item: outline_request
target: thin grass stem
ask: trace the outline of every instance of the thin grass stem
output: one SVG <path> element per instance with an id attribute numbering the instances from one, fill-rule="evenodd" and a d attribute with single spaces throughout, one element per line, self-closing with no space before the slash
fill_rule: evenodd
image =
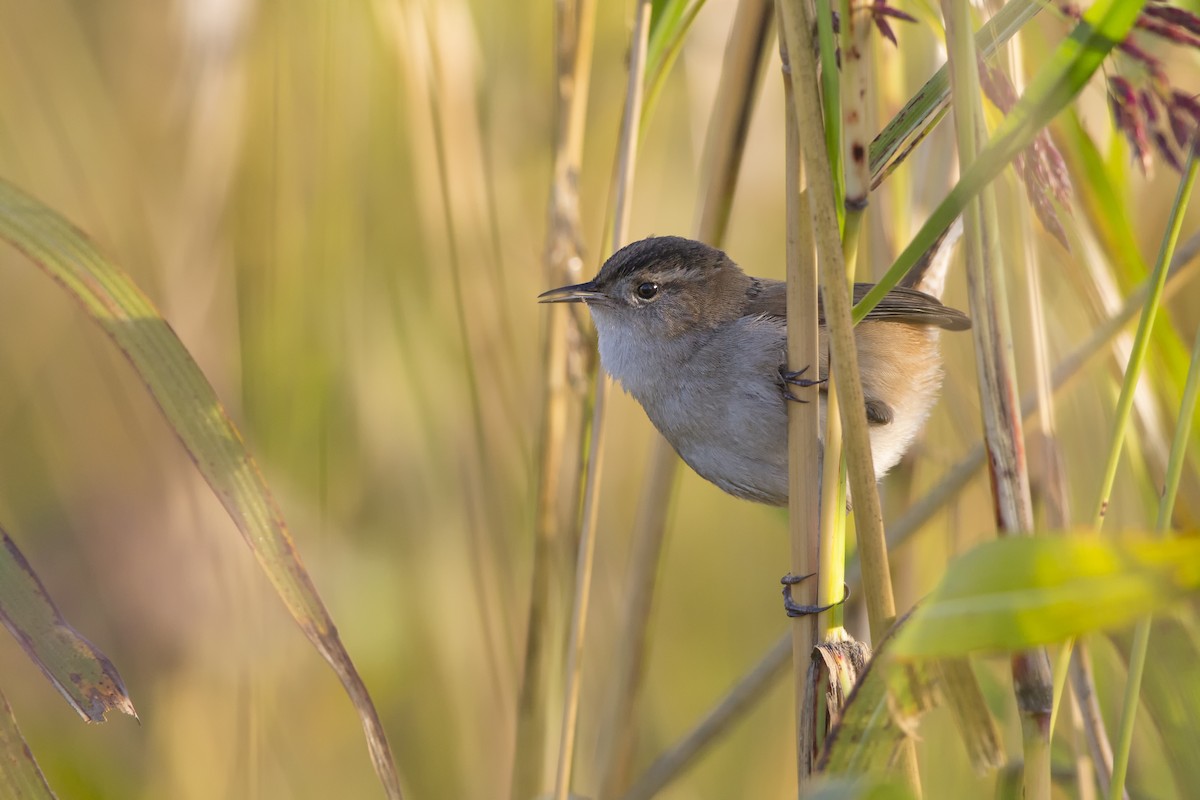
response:
<path id="1" fill-rule="evenodd" d="M 556 667 L 565 647 L 565 623 L 578 533 L 576 509 L 583 465 L 582 453 L 586 434 L 589 376 L 594 375 L 595 358 L 584 318 L 573 309 L 558 307 L 549 310 L 544 359 L 545 375 L 530 601 L 518 699 L 510 798 L 521 800 L 540 795 L 548 789 L 545 758 Z M 552 286 L 576 283 L 582 279 L 582 233 L 579 215 L 578 175 L 581 167 L 595 20 L 595 0 L 561 0 L 555 5 L 557 94 L 557 123 L 545 253 L 546 272 Z"/>
<path id="2" fill-rule="evenodd" d="M 591 429 L 592 434 L 584 496 L 582 525 L 576 565 L 576 589 L 567 644 L 566 675 L 554 795 L 555 800 L 567 800 L 572 779 L 582 681 L 584 647 L 593 573 L 596 537 L 595 533 L 598 510 L 597 498 L 603 467 L 605 410 L 611 382 L 605 375 L 597 379 Z"/>
<path id="3" fill-rule="evenodd" d="M 583 519 L 576 573 L 576 591 L 571 618 L 571 631 L 568 638 L 566 681 L 558 763 L 554 795 L 555 800 L 568 800 L 572 781 L 582 677 L 584 646 L 594 564 L 599 488 L 602 474 L 604 437 L 603 430 L 605 408 L 612 381 L 606 377 L 597 381 L 587 479 L 584 486 Z M 651 0 L 639 0 L 632 33 L 626 99 L 617 156 L 617 176 L 611 250 L 615 251 L 627 241 L 632 205 L 632 193 L 637 160 L 637 146 L 645 84 L 645 70 L 652 6 Z"/>
<path id="4" fill-rule="evenodd" d="M 780 638 L 760 661 L 676 744 L 657 758 L 619 800 L 649 800 L 654 797 L 676 778 L 725 732 L 761 700 L 776 680 L 782 679 L 792 653 L 791 633 Z"/>
<path id="5" fill-rule="evenodd" d="M 493 463 L 493 457 L 485 431 L 483 408 L 484 403 L 477 366 L 481 360 L 475 356 L 477 350 L 468 321 L 469 314 L 463 290 L 463 268 L 459 240 L 460 232 L 453 206 L 445 119 L 447 112 L 443 106 L 444 86 L 438 63 L 435 34 L 426 18 L 425 31 L 431 55 L 428 81 L 429 118 L 433 129 L 434 157 L 440 188 L 441 210 L 445 226 L 457 332 L 466 356 L 463 360 L 470 401 L 472 434 L 479 459 L 483 464 Z M 471 583 L 479 617 L 489 677 L 504 716 L 511 717 L 511 697 L 506 690 L 513 682 L 509 674 L 513 661 L 510 648 L 511 636 L 497 636 L 491 610 L 500 605 L 498 598 L 505 594 L 497 585 L 496 571 L 488 566 L 497 562 L 495 537 L 488 536 L 472 515 L 468 515 L 467 533 L 472 573 L 477 578 Z M 485 506 L 493 510 L 500 507 L 492 481 L 485 480 L 473 470 L 469 474 L 483 496 Z"/>
<path id="6" fill-rule="evenodd" d="M 611 678 L 609 712 L 601 728 L 596 760 L 601 783 L 599 798 L 615 798 L 629 784 L 628 772 L 635 744 L 634 713 L 640 690 L 647 647 L 647 637 L 672 488 L 680 460 L 664 438 L 656 435 L 633 530 L 629 572 L 625 582 L 624 604 L 615 656 L 609 664 Z M 741 0 L 731 29 L 702 159 L 705 189 L 697 210 L 696 238 L 719 247 L 726 230 L 757 88 L 763 71 L 771 27 L 771 5 L 769 0 Z"/>
<path id="7" fill-rule="evenodd" d="M 1196 146 L 1193 145 L 1171 212 L 1166 235 L 1155 266 L 1154 289 L 1143 316 L 1135 342 L 1135 351 L 1130 363 L 1132 378 L 1127 374 L 1121 397 L 1132 396 L 1132 386 L 1127 393 L 1124 386 L 1136 383 L 1157 307 L 1161 303 L 1162 285 L 1178 239 L 1184 214 L 1200 167 Z M 1148 617 L 1140 620 L 1135 629 L 1130 655 L 1127 679 L 1109 789 L 1109 797 L 1116 797 L 1123 793 L 1153 619 Z M 1161 536 L 1168 531 L 1185 459 L 1200 378 L 1200 330 L 1193 349 L 1180 410 L 1157 514 L 1155 531 Z M 1111 489 L 1111 477 L 1106 469 L 1107 488 Z M 1107 505 L 1107 496 L 1102 502 Z"/>
<path id="8" fill-rule="evenodd" d="M 800 370 L 819 363 L 817 320 L 816 264 L 808 203 L 809 195 L 802 191 L 804 177 L 791 71 L 791 56 L 787 44 L 797 36 L 795 30 L 780 38 L 780 53 L 783 66 L 786 138 L 785 154 L 787 226 L 787 342 L 789 370 Z M 818 404 L 814 403 L 788 403 L 790 572 L 796 576 L 809 576 L 818 568 L 819 478 L 817 471 Z M 810 615 L 793 618 L 791 627 L 792 665 L 797 738 L 797 782 L 802 791 L 811 779 L 818 749 L 818 707 L 806 703 L 808 674 L 812 651 L 818 641 L 817 617 Z M 803 604 L 814 603 L 818 595 L 820 575 L 816 582 L 807 581 L 793 587 L 793 596 Z M 789 23 L 781 19 L 781 29 Z"/>
<path id="9" fill-rule="evenodd" d="M 1024 439 L 1012 353 L 1013 340 L 1004 277 L 999 258 L 999 224 L 993 187 L 984 183 L 976 196 L 966 203 L 963 213 L 969 297 L 988 460 L 999 535 L 1026 535 L 1033 530 L 1033 515 L 1024 450 Z M 1049 661 L 1044 648 L 1018 652 L 1012 658 L 1013 687 L 1020 716 L 1024 759 L 1024 797 L 1028 800 L 1050 800 L 1050 718 L 1054 701 Z M 974 37 L 970 29 L 970 10 L 966 0 L 943 0 L 956 136 L 960 163 L 965 174 L 976 165 L 985 132 Z"/>
<path id="10" fill-rule="evenodd" d="M 1179 185 L 1164 239 L 1152 275 L 1150 293 L 1141 315 L 1114 416 L 1112 443 L 1106 463 L 1093 519 L 1093 526 L 1097 531 L 1102 527 L 1119 463 L 1138 380 L 1144 367 L 1151 332 L 1161 301 L 1168 268 L 1182 228 L 1183 216 L 1181 209 L 1185 207 L 1198 171 L 1194 148 L 1183 178 Z"/>

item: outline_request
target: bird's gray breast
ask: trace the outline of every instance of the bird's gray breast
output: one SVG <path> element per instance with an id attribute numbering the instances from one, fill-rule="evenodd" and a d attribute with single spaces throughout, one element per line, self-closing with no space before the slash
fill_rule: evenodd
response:
<path id="1" fill-rule="evenodd" d="M 732 494 L 764 502 L 787 503 L 786 409 L 778 381 L 778 368 L 784 361 L 786 333 L 782 321 L 772 317 L 744 317 L 725 325 L 668 339 L 641 335 L 625 326 L 607 326 L 596 316 L 602 364 L 643 407 L 652 422 L 694 471 Z"/>

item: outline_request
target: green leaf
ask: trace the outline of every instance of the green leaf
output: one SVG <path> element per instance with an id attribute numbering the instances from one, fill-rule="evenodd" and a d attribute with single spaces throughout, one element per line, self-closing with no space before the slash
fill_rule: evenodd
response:
<path id="1" fill-rule="evenodd" d="M 684 20 L 689 0 L 653 0 L 651 16 L 651 26 L 647 48 L 647 67 L 651 69 L 661 66 L 666 52 L 671 49 L 672 43 L 680 37 L 682 31 L 686 31 Z M 704 4 L 704 0 L 699 0 L 688 14 L 692 15 Z"/>
<path id="2" fill-rule="evenodd" d="M 1095 630 L 1123 626 L 1144 615 L 1159 611 L 1200 587 L 1200 538 L 1185 538 L 1166 541 L 1133 540 L 1117 541 L 1081 535 L 1067 536 L 1012 537 L 982 544 L 955 561 L 938 587 L 898 637 L 890 652 L 900 658 L 962 655 L 977 651 L 1008 651 L 1059 641 Z"/>
<path id="3" fill-rule="evenodd" d="M 116 668 L 104 655 L 65 621 L 23 555 L 6 532 L 0 529 L 0 619 L 31 658 L 76 711 L 88 722 L 103 722 L 107 711 L 115 709 L 135 717 L 136 713 Z"/>
<path id="4" fill-rule="evenodd" d="M 29 748 L 21 735 L 6 698 L 0 692 L 0 797 L 16 800 L 55 800 L 55 796 L 49 787 Z"/>
<path id="5" fill-rule="evenodd" d="M 650 118 L 670 72 L 681 51 L 687 35 L 699 12 L 705 4 L 705 0 L 697 0 L 689 6 L 687 0 L 665 0 L 665 2 L 654 2 L 652 9 L 652 23 L 647 53 L 646 80 L 646 91 L 640 123 L 643 130 Z"/>
<path id="6" fill-rule="evenodd" d="M 389 745 L 371 699 L 295 549 L 284 519 L 259 469 L 206 378 L 157 309 L 124 272 L 106 259 L 78 228 L 51 209 L 6 182 L 0 180 L 0 236 L 28 256 L 77 300 L 125 355 L 252 550 L 266 576 L 306 636 L 336 672 L 360 715 L 373 763 L 389 798 L 402 796 Z"/>

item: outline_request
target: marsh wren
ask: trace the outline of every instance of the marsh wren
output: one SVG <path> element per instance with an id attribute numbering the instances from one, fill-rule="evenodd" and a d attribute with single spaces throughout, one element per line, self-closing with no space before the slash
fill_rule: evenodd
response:
<path id="1" fill-rule="evenodd" d="M 610 257 L 592 281 L 543 292 L 540 303 L 581 302 L 588 306 L 596 327 L 602 366 L 642 405 L 649 419 L 693 470 L 722 489 L 741 498 L 778 505 L 788 503 L 787 398 L 790 384 L 810 387 L 822 383 L 828 372 L 828 336 L 821 316 L 819 377 L 805 381 L 802 373 L 786 373 L 786 303 L 784 282 L 748 276 L 722 251 L 694 240 L 669 236 L 644 239 L 625 246 Z M 963 313 L 914 288 L 896 287 L 854 329 L 877 480 L 899 461 L 924 423 L 940 389 L 942 374 L 938 341 L 940 330 L 966 330 L 971 322 Z M 817 388 L 821 425 L 824 430 L 825 389 Z M 857 303 L 872 286 L 856 283 L 853 295 Z"/>

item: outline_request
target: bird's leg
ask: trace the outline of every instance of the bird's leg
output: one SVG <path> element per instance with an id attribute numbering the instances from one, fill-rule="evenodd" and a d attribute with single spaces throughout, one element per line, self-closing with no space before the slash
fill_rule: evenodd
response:
<path id="1" fill-rule="evenodd" d="M 850 595 L 848 585 L 844 584 L 843 598 L 835 603 L 823 606 L 797 604 L 792 597 L 792 587 L 811 577 L 815 576 L 816 572 L 801 576 L 797 576 L 789 573 L 780 579 L 784 587 L 782 591 L 785 611 L 789 617 L 798 617 L 821 613 L 846 602 Z"/>
<path id="2" fill-rule="evenodd" d="M 802 377 L 808 371 L 809 365 L 797 371 L 788 371 L 785 364 L 778 367 L 779 383 L 782 389 L 784 398 L 791 401 L 805 403 L 809 401 L 791 394 L 789 386 L 795 386 L 807 388 L 825 383 L 827 379 L 806 379 Z"/>

